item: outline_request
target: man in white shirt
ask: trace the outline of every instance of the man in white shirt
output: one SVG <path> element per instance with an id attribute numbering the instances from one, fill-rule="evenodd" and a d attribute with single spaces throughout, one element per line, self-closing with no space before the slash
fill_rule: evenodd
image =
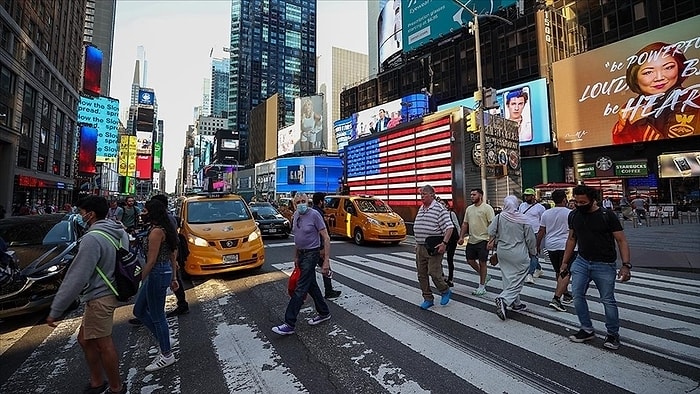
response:
<path id="1" fill-rule="evenodd" d="M 528 219 L 528 221 L 532 228 L 534 233 L 538 233 L 540 226 L 540 220 L 542 215 L 546 209 L 542 204 L 538 203 L 535 197 L 535 191 L 531 188 L 526 188 L 523 193 L 524 202 L 519 207 L 519 212 L 525 215 Z M 539 256 L 535 255 L 531 259 L 530 265 L 526 279 L 526 283 L 534 283 L 534 278 L 540 277 L 543 273 L 539 260 Z"/>

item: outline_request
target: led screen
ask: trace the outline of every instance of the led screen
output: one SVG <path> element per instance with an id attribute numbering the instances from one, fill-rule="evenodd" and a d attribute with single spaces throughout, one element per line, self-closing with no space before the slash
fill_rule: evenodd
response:
<path id="1" fill-rule="evenodd" d="M 97 173 L 96 166 L 96 158 L 97 136 L 98 132 L 95 128 L 87 126 L 80 126 L 79 158 L 78 169 L 79 173 L 94 175 Z"/>
<path id="2" fill-rule="evenodd" d="M 101 75 L 103 56 L 102 51 L 96 47 L 91 45 L 85 46 L 85 60 L 83 84 L 83 89 L 85 93 L 93 95 L 101 95 Z"/>
<path id="3" fill-rule="evenodd" d="M 90 125 L 98 130 L 97 138 L 96 157 L 96 162 L 117 163 L 118 141 L 119 107 L 119 101 L 115 99 L 107 97 L 94 97 L 81 95 L 77 113 L 79 123 Z"/>

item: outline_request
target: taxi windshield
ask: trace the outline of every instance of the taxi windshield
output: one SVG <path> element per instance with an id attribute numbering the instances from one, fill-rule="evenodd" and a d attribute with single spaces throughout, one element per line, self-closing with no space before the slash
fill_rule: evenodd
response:
<path id="1" fill-rule="evenodd" d="M 392 212 L 391 208 L 387 205 L 381 200 L 375 199 L 356 199 L 355 202 L 357 205 L 359 210 L 363 212 L 374 213 L 387 213 Z"/>
<path id="2" fill-rule="evenodd" d="M 251 219 L 250 213 L 242 200 L 222 200 L 220 201 L 193 201 L 188 204 L 187 216 L 186 221 L 191 224 L 202 224 L 224 222 L 231 222 L 242 221 Z"/>

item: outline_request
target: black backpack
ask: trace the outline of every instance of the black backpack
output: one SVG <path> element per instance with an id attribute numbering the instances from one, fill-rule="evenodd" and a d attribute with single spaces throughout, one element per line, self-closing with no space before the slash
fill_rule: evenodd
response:
<path id="1" fill-rule="evenodd" d="M 113 238 L 113 237 L 102 231 L 98 230 L 90 231 L 96 233 L 108 239 L 116 249 L 116 258 L 114 275 L 116 288 L 108 279 L 99 266 L 95 267 L 98 273 L 106 283 L 115 295 L 118 300 L 124 302 L 136 294 L 139 288 L 141 280 L 141 266 L 138 259 L 137 254 L 130 251 L 121 246 L 121 240 L 118 245 Z"/>

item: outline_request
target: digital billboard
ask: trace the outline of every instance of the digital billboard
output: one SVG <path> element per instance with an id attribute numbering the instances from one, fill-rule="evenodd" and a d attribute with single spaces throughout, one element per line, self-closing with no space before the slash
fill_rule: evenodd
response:
<path id="1" fill-rule="evenodd" d="M 381 11 L 378 21 L 378 47 L 379 63 L 381 64 L 395 54 L 401 53 L 403 47 L 402 36 L 401 0 L 388 0 Z"/>
<path id="2" fill-rule="evenodd" d="M 151 155 L 153 147 L 153 132 L 143 132 L 139 131 L 136 132 L 137 144 L 137 148 L 136 153 L 139 155 Z"/>
<path id="3" fill-rule="evenodd" d="M 351 141 L 374 134 L 386 131 L 401 124 L 423 116 L 429 112 L 428 96 L 424 93 L 408 95 L 396 100 L 355 113 L 350 117 L 351 125 L 349 139 Z"/>
<path id="4" fill-rule="evenodd" d="M 135 178 L 140 179 L 152 179 L 152 156 L 148 155 L 137 155 L 136 160 L 136 169 Z"/>
<path id="5" fill-rule="evenodd" d="M 700 15 L 557 62 L 553 63 L 554 95 L 556 107 L 558 150 L 568 150 L 601 146 L 617 145 L 700 135 L 700 46 L 698 42 L 698 27 L 700 23 Z"/>
<path id="6" fill-rule="evenodd" d="M 291 126 L 278 130 L 278 156 L 280 156 L 291 153 L 295 151 L 295 146 L 298 146 L 299 142 L 299 138 L 300 130 L 295 124 Z"/>
<path id="7" fill-rule="evenodd" d="M 119 101 L 115 99 L 107 97 L 94 97 L 81 95 L 77 110 L 78 122 L 89 125 L 97 129 L 96 162 L 117 163 L 118 140 L 119 108 Z"/>
<path id="8" fill-rule="evenodd" d="M 152 132 L 154 129 L 154 121 L 155 117 L 154 110 L 150 108 L 139 107 L 137 110 L 136 129 L 138 131 L 145 131 Z"/>
<path id="9" fill-rule="evenodd" d="M 148 105 L 152 106 L 154 105 L 155 95 L 153 91 L 144 89 L 139 89 L 138 100 L 138 104 L 143 105 Z"/>
<path id="10" fill-rule="evenodd" d="M 346 148 L 347 183 L 352 194 L 369 194 L 382 199 L 391 205 L 415 206 L 419 198 L 417 191 L 418 187 L 428 184 L 432 185 L 441 198 L 452 199 L 452 175 L 450 115 L 426 124 L 401 130 L 392 131 L 350 143 Z"/>
<path id="11" fill-rule="evenodd" d="M 83 92 L 93 95 L 100 95 L 101 91 L 101 76 L 103 57 L 102 51 L 96 47 L 88 44 L 85 48 L 85 59 L 83 79 Z"/>
<path id="12" fill-rule="evenodd" d="M 497 99 L 502 116 L 519 123 L 519 134 L 520 146 L 526 146 L 547 143 L 551 142 L 551 134 L 548 97 L 546 79 L 542 78 L 537 80 L 497 90 Z M 457 106 L 462 106 L 473 109 L 476 107 L 475 100 L 472 97 L 439 106 L 439 111 Z"/>
<path id="13" fill-rule="evenodd" d="M 434 40 L 457 30 L 468 23 L 472 18 L 471 14 L 453 1 L 449 0 L 401 0 L 401 13 L 404 51 L 411 51 Z M 507 7 L 515 4 L 517 0 L 477 0 L 473 1 L 461 0 L 467 7 L 478 14 L 490 14 L 502 7 Z"/>
<path id="14" fill-rule="evenodd" d="M 95 175 L 97 172 L 95 159 L 96 155 L 97 136 L 98 132 L 97 129 L 89 126 L 80 126 L 79 136 L 78 169 L 79 173 L 84 174 Z"/>
<path id="15" fill-rule="evenodd" d="M 298 150 L 296 144 L 294 151 L 324 150 L 327 146 L 326 136 L 327 132 L 323 102 L 323 96 L 318 95 L 300 98 L 300 110 L 295 112 L 296 124 L 299 126 L 300 134 Z"/>
<path id="16" fill-rule="evenodd" d="M 160 142 L 155 142 L 154 144 L 153 157 L 153 166 L 154 172 L 159 172 L 161 171 L 162 163 L 162 143 Z"/>
<path id="17" fill-rule="evenodd" d="M 664 178 L 691 177 L 696 177 L 700 176 L 700 152 L 686 152 L 684 153 L 666 154 L 658 156 L 659 177 Z"/>
<path id="18" fill-rule="evenodd" d="M 352 128 L 352 118 L 348 118 L 335 121 L 333 126 L 334 130 L 334 134 L 336 139 L 338 150 L 339 151 L 343 150 L 348 144 Z"/>

